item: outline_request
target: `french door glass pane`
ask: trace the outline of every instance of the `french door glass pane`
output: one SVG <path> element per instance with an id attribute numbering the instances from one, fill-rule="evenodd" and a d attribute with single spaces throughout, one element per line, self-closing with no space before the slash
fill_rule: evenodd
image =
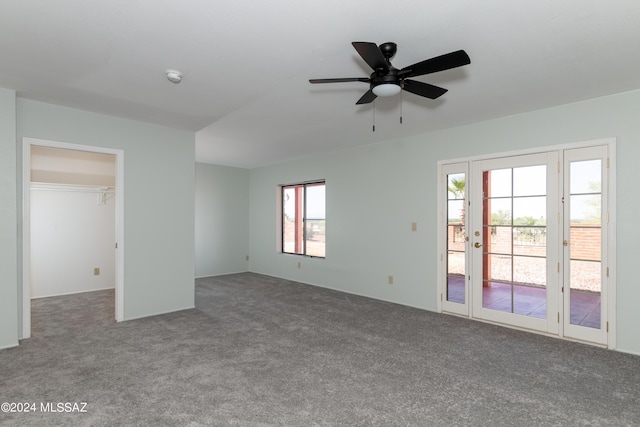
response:
<path id="1" fill-rule="evenodd" d="M 535 286 L 542 288 L 546 287 L 546 258 L 541 258 L 533 257 L 513 256 L 513 282 L 524 285 Z"/>
<path id="2" fill-rule="evenodd" d="M 546 227 L 513 227 L 513 253 L 516 255 L 528 255 L 546 257 Z"/>
<path id="3" fill-rule="evenodd" d="M 513 285 L 513 313 L 540 318 L 546 318 L 546 290 L 547 289 L 533 286 L 525 286 Z"/>
<path id="4" fill-rule="evenodd" d="M 513 171 L 513 196 L 544 196 L 546 193 L 546 165 L 537 165 L 535 166 L 515 168 Z"/>
<path id="5" fill-rule="evenodd" d="M 502 255 L 486 254 L 485 257 L 488 264 L 490 275 L 488 279 L 492 281 L 499 281 L 510 282 L 513 276 L 512 265 L 512 257 L 507 255 Z"/>
<path id="6" fill-rule="evenodd" d="M 570 323 L 573 324 L 598 329 L 600 328 L 601 310 L 601 262 L 570 260 Z"/>
<path id="7" fill-rule="evenodd" d="M 572 259 L 596 261 L 601 261 L 601 227 L 570 227 L 570 250 Z"/>
<path id="8" fill-rule="evenodd" d="M 570 323 L 576 325 L 597 329 L 601 329 L 602 259 L 602 204 L 601 183 L 602 163 L 601 159 L 570 162 L 569 227 L 569 297 Z"/>
<path id="9" fill-rule="evenodd" d="M 498 225 L 496 226 L 484 226 L 486 239 L 485 240 L 485 252 L 495 254 L 512 254 L 512 228 L 509 226 Z"/>
<path id="10" fill-rule="evenodd" d="M 539 318 L 546 318 L 546 289 L 532 286 L 522 286 L 513 284 L 492 282 L 491 286 L 485 286 L 483 289 L 483 307 L 489 309 Z"/>
<path id="11" fill-rule="evenodd" d="M 483 293 L 482 304 L 483 308 L 488 308 L 494 310 L 506 312 L 513 312 L 512 284 L 483 281 Z"/>
<path id="12" fill-rule="evenodd" d="M 447 175 L 447 276 L 447 284 L 446 295 L 447 301 L 461 304 L 465 304 L 465 287 L 466 251 L 465 208 L 466 178 L 464 173 L 456 173 Z"/>
<path id="13" fill-rule="evenodd" d="M 486 203 L 489 209 L 490 215 L 490 225 L 511 225 L 512 213 L 512 198 L 493 198 L 491 199 L 487 199 Z"/>
<path id="14" fill-rule="evenodd" d="M 570 195 L 571 217 L 571 225 L 590 225 L 601 226 L 601 194 L 581 194 L 579 195 Z"/>
<path id="15" fill-rule="evenodd" d="M 464 304 L 465 300 L 465 294 L 464 289 L 465 283 L 465 279 L 464 275 L 454 274 L 448 274 L 447 279 L 448 283 L 447 290 L 447 301 L 462 304 Z"/>
<path id="16" fill-rule="evenodd" d="M 464 207 L 463 208 L 464 200 L 448 200 L 448 225 L 458 225 L 461 229 L 463 225 L 462 222 L 463 211 Z"/>
<path id="17" fill-rule="evenodd" d="M 494 169 L 489 175 L 485 175 L 485 186 L 489 185 L 491 197 L 495 198 L 512 196 L 512 169 Z"/>
<path id="18" fill-rule="evenodd" d="M 601 185 L 601 160 L 597 159 L 584 161 L 571 162 L 570 171 L 570 194 L 584 194 L 596 192 L 596 193 L 600 193 Z"/>
<path id="19" fill-rule="evenodd" d="M 483 294 L 482 307 L 494 310 L 541 318 L 546 317 L 546 193 L 546 164 L 506 169 L 490 170 L 483 172 Z"/>
<path id="20" fill-rule="evenodd" d="M 546 207 L 546 197 L 542 196 L 543 197 L 513 197 L 513 216 L 515 225 L 545 225 Z"/>

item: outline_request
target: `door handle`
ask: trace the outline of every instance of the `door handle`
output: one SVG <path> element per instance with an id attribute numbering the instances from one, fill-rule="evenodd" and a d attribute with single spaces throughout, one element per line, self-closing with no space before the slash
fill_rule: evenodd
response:
<path id="1" fill-rule="evenodd" d="M 475 248 L 479 248 L 483 245 L 478 242 L 475 242 L 474 246 Z"/>

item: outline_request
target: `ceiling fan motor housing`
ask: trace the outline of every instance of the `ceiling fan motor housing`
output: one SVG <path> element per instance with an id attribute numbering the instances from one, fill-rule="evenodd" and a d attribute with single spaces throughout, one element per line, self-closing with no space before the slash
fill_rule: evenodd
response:
<path id="1" fill-rule="evenodd" d="M 394 67 L 390 66 L 388 72 L 386 72 L 383 70 L 377 70 L 373 72 L 370 76 L 370 88 L 372 89 L 377 86 L 383 84 L 393 84 L 400 85 L 399 80 L 397 74 L 399 70 Z"/>

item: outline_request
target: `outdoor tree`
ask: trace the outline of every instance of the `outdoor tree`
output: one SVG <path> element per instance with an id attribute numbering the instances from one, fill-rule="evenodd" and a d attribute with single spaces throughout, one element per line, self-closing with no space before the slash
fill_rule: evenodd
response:
<path id="1" fill-rule="evenodd" d="M 451 176 L 449 179 L 448 191 L 452 194 L 455 199 L 460 199 L 464 200 L 465 196 L 465 190 L 466 182 L 463 174 L 461 174 L 459 179 L 455 176 Z M 464 235 L 465 221 L 465 205 L 463 201 L 462 207 L 460 211 L 460 216 L 461 226 L 459 232 Z"/>

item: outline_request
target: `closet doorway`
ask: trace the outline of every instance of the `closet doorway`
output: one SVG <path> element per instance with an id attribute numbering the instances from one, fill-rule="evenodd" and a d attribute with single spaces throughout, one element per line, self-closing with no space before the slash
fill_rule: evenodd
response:
<path id="1" fill-rule="evenodd" d="M 28 138 L 23 138 L 23 237 L 22 338 L 29 338 L 32 333 L 32 298 L 38 304 L 38 298 L 57 297 L 73 294 L 84 295 L 91 291 L 103 291 L 94 295 L 109 295 L 106 300 L 114 301 L 114 317 L 117 322 L 123 320 L 123 200 L 122 193 L 123 171 L 123 151 L 97 147 Z M 56 301 L 66 300 L 63 296 Z"/>

